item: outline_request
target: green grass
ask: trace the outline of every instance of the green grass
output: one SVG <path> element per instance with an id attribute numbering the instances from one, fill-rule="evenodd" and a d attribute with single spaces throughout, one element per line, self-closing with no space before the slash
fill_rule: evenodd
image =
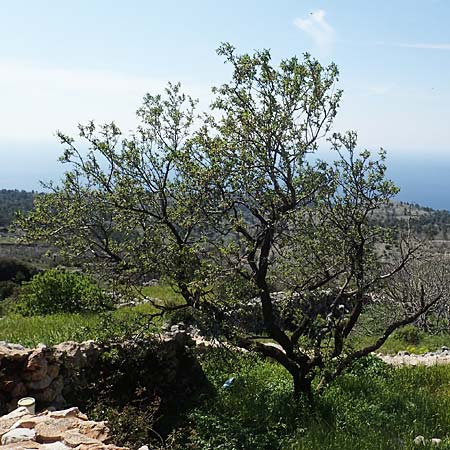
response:
<path id="1" fill-rule="evenodd" d="M 339 379 L 320 396 L 316 397 L 314 406 L 293 399 L 290 376 L 276 364 L 247 355 L 234 356 L 228 352 L 215 351 L 204 363 L 205 371 L 217 389 L 217 395 L 190 412 L 186 426 L 174 433 L 176 444 L 173 449 L 206 450 L 210 449 L 233 450 L 243 449 L 262 450 L 377 450 L 414 449 L 413 438 L 418 435 L 441 438 L 444 442 L 440 448 L 450 449 L 450 367 L 414 367 L 394 369 L 375 359 L 370 359 Z M 229 390 L 224 390 L 221 386 L 230 375 L 237 379 Z"/>
<path id="2" fill-rule="evenodd" d="M 141 288 L 141 293 L 146 296 L 159 299 L 166 304 L 181 303 L 182 299 L 181 295 L 177 293 L 170 287 L 166 285 L 155 285 L 153 286 L 148 286 Z"/>
<path id="3" fill-rule="evenodd" d="M 419 332 L 416 340 L 405 339 L 400 333 L 398 334 L 394 333 L 384 344 L 378 351 L 378 352 L 386 354 L 396 354 L 397 352 L 406 350 L 411 353 L 417 354 L 421 354 L 438 350 L 442 347 L 445 346 L 450 348 L 450 334 L 445 333 L 434 335 Z M 362 347 L 373 343 L 376 338 L 365 336 L 359 336 L 351 340 L 351 345 Z"/>
<path id="4" fill-rule="evenodd" d="M 139 331 L 141 326 L 147 330 L 153 329 L 146 325 L 145 315 L 154 312 L 154 308 L 150 305 L 146 304 L 134 307 L 124 308 L 110 313 L 98 314 L 58 314 L 46 316 L 25 317 L 18 315 L 9 315 L 0 319 L 0 340 L 20 344 L 31 347 L 35 346 L 39 343 L 51 345 L 70 340 L 77 341 L 94 340 L 118 337 L 128 332 Z M 153 320 L 154 330 L 161 322 Z"/>
<path id="5" fill-rule="evenodd" d="M 58 314 L 45 316 L 25 317 L 15 314 L 8 315 L 0 319 L 0 340 L 21 344 L 27 346 L 34 346 L 40 343 L 51 345 L 70 340 L 79 341 L 94 339 L 111 338 L 142 329 L 155 329 L 161 325 L 161 319 L 153 320 L 153 328 L 148 326 L 148 322 L 145 316 L 155 312 L 155 308 L 148 303 L 132 307 L 128 307 L 104 314 Z M 172 302 L 179 302 L 179 297 L 172 289 L 166 286 L 151 286 L 143 289 L 144 295 L 161 299 L 162 303 Z"/>

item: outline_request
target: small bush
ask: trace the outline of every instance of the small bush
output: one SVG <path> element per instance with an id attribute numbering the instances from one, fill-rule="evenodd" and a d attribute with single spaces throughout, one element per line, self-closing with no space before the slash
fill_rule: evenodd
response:
<path id="1" fill-rule="evenodd" d="M 389 365 L 379 358 L 373 355 L 368 355 L 368 356 L 355 360 L 352 365 L 348 371 L 351 374 L 361 377 L 379 377 L 387 379 L 392 375 L 393 370 L 392 366 Z"/>
<path id="2" fill-rule="evenodd" d="M 409 325 L 404 327 L 397 330 L 395 334 L 396 338 L 403 341 L 408 344 L 416 345 L 420 343 L 422 336 L 422 334 L 420 330 L 416 327 L 412 325 Z"/>
<path id="3" fill-rule="evenodd" d="M 25 316 L 36 315 L 43 315 L 61 313 L 94 312 L 104 311 L 112 308 L 112 299 L 104 293 L 102 289 L 88 277 L 82 274 L 74 273 L 59 269 L 50 269 L 33 277 L 30 282 L 24 282 L 20 296 L 20 300 L 17 306 L 17 312 Z"/>

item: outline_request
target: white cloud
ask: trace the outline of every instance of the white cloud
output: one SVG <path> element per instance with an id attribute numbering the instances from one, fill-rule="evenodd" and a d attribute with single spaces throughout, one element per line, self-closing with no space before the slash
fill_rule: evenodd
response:
<path id="1" fill-rule="evenodd" d="M 320 9 L 310 13 L 307 19 L 298 18 L 294 20 L 294 25 L 311 37 L 315 45 L 322 51 L 329 51 L 333 46 L 335 38 L 335 31 L 325 19 L 326 11 Z"/>
<path id="2" fill-rule="evenodd" d="M 401 44 L 397 44 L 397 46 L 407 48 L 423 49 L 444 50 L 450 50 L 450 43 L 416 43 L 408 44 L 405 43 Z"/>

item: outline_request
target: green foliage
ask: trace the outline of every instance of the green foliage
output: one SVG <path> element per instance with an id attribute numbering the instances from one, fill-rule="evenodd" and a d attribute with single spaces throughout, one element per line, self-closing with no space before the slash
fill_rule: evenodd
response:
<path id="1" fill-rule="evenodd" d="M 31 348 L 41 343 L 48 345 L 53 345 L 70 340 L 79 342 L 90 339 L 96 339 L 98 334 L 95 330 L 99 320 L 98 315 L 88 314 L 57 314 L 46 316 L 25 317 L 17 314 L 9 313 L 1 320 L 0 327 L 2 340 L 20 344 Z"/>
<path id="2" fill-rule="evenodd" d="M 154 347 L 147 341 L 144 345 L 139 345 L 125 349 L 118 347 L 103 355 L 103 362 L 100 372 L 86 374 L 91 383 L 80 392 L 75 393 L 77 404 L 81 404 L 95 420 L 108 420 L 111 431 L 117 444 L 134 448 L 147 444 L 161 443 L 161 438 L 155 430 L 156 421 L 161 415 L 158 411 L 161 406 L 161 399 L 156 391 L 161 375 L 158 371 L 159 366 L 158 357 Z"/>
<path id="3" fill-rule="evenodd" d="M 409 325 L 399 329 L 395 333 L 394 338 L 401 340 L 410 345 L 417 345 L 420 343 L 423 333 L 417 327 L 413 325 Z"/>
<path id="4" fill-rule="evenodd" d="M 199 396 L 209 392 L 209 385 L 200 367 L 186 349 L 176 348 L 173 344 L 152 339 L 136 340 L 111 346 L 108 352 L 103 354 L 101 365 L 82 372 L 81 376 L 87 381 L 87 385 L 80 388 L 71 394 L 74 401 L 88 412 L 89 416 L 99 420 L 108 420 L 116 444 L 137 448 L 145 444 L 152 448 L 163 443 L 163 439 L 184 416 L 184 411 L 195 404 Z"/>
<path id="5" fill-rule="evenodd" d="M 151 448 L 157 448 L 163 441 L 162 437 L 153 428 L 157 420 L 156 412 L 158 407 L 158 403 L 142 406 L 126 405 L 121 408 L 114 407 L 100 401 L 90 412 L 90 417 L 100 421 L 107 420 L 111 435 L 113 435 L 115 444 L 120 445 L 124 447 L 136 449 L 143 445 L 153 444 Z"/>
<path id="6" fill-rule="evenodd" d="M 11 296 L 16 292 L 18 288 L 17 284 L 11 281 L 0 281 L 0 300 L 3 300 Z"/>
<path id="7" fill-rule="evenodd" d="M 58 269 L 50 269 L 42 273 L 35 275 L 30 282 L 24 283 L 20 296 L 20 301 L 17 307 L 17 311 L 26 316 L 35 315 L 43 315 L 60 313 L 91 312 L 106 310 L 112 308 L 112 299 L 95 283 L 90 278 L 85 275 L 64 270 Z"/>
<path id="8" fill-rule="evenodd" d="M 231 325 L 220 330 L 230 339 L 237 338 L 241 344 L 278 360 L 297 381 L 294 388 L 310 394 L 312 383 L 325 372 L 324 382 L 340 375 L 356 359 L 376 350 L 396 328 L 416 320 L 440 299 L 444 277 L 416 276 L 408 266 L 415 250 L 406 242 L 396 246 L 388 230 L 371 220 L 374 211 L 388 204 L 399 190 L 388 178 L 383 149 L 374 157 L 366 150 L 359 150 L 355 131 L 328 136 L 336 162 L 313 161 L 321 137 L 329 134 L 343 93 L 336 87 L 339 73 L 335 64 L 324 66 L 308 54 L 273 63 L 269 50 L 239 55 L 231 44 L 222 44 L 217 51 L 231 69 L 230 81 L 213 89 L 214 98 L 199 127 L 196 122 L 196 101 L 182 93 L 180 84 L 169 84 L 163 94 L 147 94 L 137 114 L 139 126 L 126 137 L 114 122 L 99 127 L 92 122 L 79 127 L 81 145 L 73 137 L 58 133 L 65 150 L 61 159 L 69 168 L 61 185 L 48 184 L 49 193 L 36 198 L 34 211 L 18 220 L 29 239 L 45 240 L 89 268 L 111 274 L 115 281 L 130 281 L 137 285 L 145 277 L 156 275 L 173 287 L 186 307 L 200 309 L 211 322 L 220 322 L 227 310 L 239 309 L 250 292 L 258 297 L 254 305 L 261 313 L 264 337 L 275 341 L 283 350 L 256 345 L 248 330 Z M 383 323 L 380 338 L 371 346 L 344 353 L 346 341 L 375 294 L 391 305 L 393 311 L 404 312 Z M 293 293 L 289 321 L 276 321 L 276 300 L 271 291 L 272 285 Z M 92 310 L 98 306 L 97 298 L 85 306 L 85 299 L 97 297 L 92 291 L 81 299 L 59 301 L 68 310 Z M 47 312 L 62 310 L 46 299 L 35 310 L 30 296 L 24 310 Z M 381 257 L 376 245 L 381 241 L 390 251 Z"/>
<path id="9" fill-rule="evenodd" d="M 278 366 L 250 355 L 232 355 L 225 351 L 215 350 L 206 357 L 204 364 L 206 372 L 217 388 L 217 397 L 206 401 L 187 416 L 188 424 L 173 433 L 172 440 L 167 443 L 169 448 L 178 450 L 206 450 L 219 448 L 223 450 L 242 450 L 250 448 L 269 450 L 371 450 L 416 449 L 413 438 L 420 434 L 429 439 L 436 437 L 443 439 L 443 448 L 450 449 L 450 434 L 448 428 L 450 417 L 450 370 L 449 366 L 391 368 L 375 358 L 362 359 L 352 367 L 351 371 L 334 382 L 327 391 L 317 398 L 313 406 L 292 400 L 289 375 Z M 228 390 L 220 388 L 229 375 L 236 377 L 235 384 Z"/>

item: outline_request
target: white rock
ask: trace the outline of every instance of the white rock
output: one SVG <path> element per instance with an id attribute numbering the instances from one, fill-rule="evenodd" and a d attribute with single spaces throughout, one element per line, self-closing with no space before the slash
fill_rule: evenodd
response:
<path id="1" fill-rule="evenodd" d="M 142 446 L 137 450 L 150 450 L 148 446 L 146 445 Z"/>
<path id="2" fill-rule="evenodd" d="M 34 430 L 26 428 L 17 428 L 12 430 L 11 430 L 4 434 L 1 439 L 1 444 L 3 445 L 12 444 L 17 442 L 33 440 L 35 439 L 36 433 Z"/>
<path id="3" fill-rule="evenodd" d="M 53 442 L 55 443 L 43 444 L 41 446 L 41 450 L 70 450 L 70 447 L 66 446 L 64 443 L 60 442 Z"/>
<path id="4" fill-rule="evenodd" d="M 1 417 L 2 419 L 6 419 L 19 418 L 29 413 L 28 409 L 25 407 L 19 407 L 12 411 L 8 414 Z"/>
<path id="5" fill-rule="evenodd" d="M 413 441 L 415 445 L 426 445 L 426 442 L 424 436 L 420 435 L 419 435 L 415 437 Z"/>
<path id="6" fill-rule="evenodd" d="M 434 446 L 440 446 L 442 442 L 442 440 L 438 438 L 432 438 L 431 441 L 431 445 Z"/>
<path id="7" fill-rule="evenodd" d="M 50 412 L 50 417 L 56 418 L 75 417 L 79 416 L 81 414 L 78 407 L 73 407 L 63 410 L 58 410 Z"/>

